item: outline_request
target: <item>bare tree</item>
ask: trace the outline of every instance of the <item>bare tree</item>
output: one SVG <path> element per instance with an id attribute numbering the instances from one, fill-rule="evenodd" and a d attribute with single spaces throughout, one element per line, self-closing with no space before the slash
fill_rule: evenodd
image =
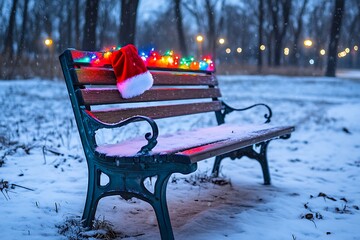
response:
<path id="1" fill-rule="evenodd" d="M 301 5 L 300 10 L 297 16 L 295 16 L 295 13 L 293 13 L 294 19 L 292 26 L 294 34 L 293 35 L 293 49 L 291 53 L 291 57 L 290 60 L 292 64 L 296 65 L 298 64 L 299 56 L 299 48 L 300 44 L 299 41 L 301 33 L 303 29 L 303 22 L 305 10 L 308 2 L 308 0 L 303 0 L 302 4 Z"/>
<path id="2" fill-rule="evenodd" d="M 75 0 L 75 45 L 78 50 L 80 47 L 80 38 L 81 40 L 80 31 L 80 13 L 79 0 Z"/>
<path id="3" fill-rule="evenodd" d="M 120 41 L 120 45 L 123 46 L 127 44 L 134 44 L 135 42 L 136 26 L 137 10 L 139 2 L 139 0 L 121 0 L 121 10 L 120 29 L 120 33 L 119 37 Z"/>
<path id="4" fill-rule="evenodd" d="M 178 41 L 179 41 L 177 29 L 173 27 L 173 24 L 163 24 L 170 21 L 175 24 L 175 14 L 173 10 L 173 6 L 170 4 L 168 4 L 163 8 L 156 9 L 151 12 L 151 18 L 146 20 L 142 19 L 141 23 L 137 32 L 138 37 L 136 43 L 143 48 L 142 50 L 148 51 L 155 46 L 155 51 L 162 51 L 169 49 L 173 50 L 177 53 L 180 52 Z"/>
<path id="5" fill-rule="evenodd" d="M 257 13 L 256 15 L 257 5 L 255 10 L 254 6 L 249 3 L 245 3 L 241 7 L 234 3 L 230 4 L 226 4 L 225 8 L 222 14 L 224 17 L 224 23 L 222 27 L 221 36 L 225 41 L 223 44 L 217 45 L 216 57 L 222 61 L 232 60 L 230 61 L 236 60 L 243 63 L 251 55 L 252 49 L 256 49 L 256 42 L 254 46 L 253 36 L 257 34 L 253 27 L 246 28 L 243 26 L 255 26 L 257 23 Z M 228 48 L 232 49 L 231 53 L 226 52 L 227 47 Z"/>
<path id="6" fill-rule="evenodd" d="M 10 16 L 6 34 L 5 38 L 3 54 L 7 56 L 10 62 L 13 58 L 14 51 L 13 47 L 13 43 L 15 26 L 16 23 L 15 22 L 16 12 L 18 0 L 13 0 L 13 4 L 12 4 Z"/>
<path id="7" fill-rule="evenodd" d="M 119 7 L 120 3 L 118 0 L 110 0 L 104 1 L 104 0 L 100 2 L 99 7 L 99 12 L 98 29 L 97 33 L 98 33 L 99 46 L 104 47 L 113 46 L 119 44 L 118 39 L 118 31 L 114 31 L 114 29 L 118 29 L 118 25 L 116 22 L 117 19 L 115 18 L 110 14 L 115 7 Z"/>
<path id="8" fill-rule="evenodd" d="M 1 14 L 0 16 L 0 20 L 1 22 L 5 22 L 6 17 L 5 14 Z M 5 4 L 5 1 L 0 1 L 0 9 L 4 9 L 3 8 Z M 0 34 L 2 34 L 2 28 L 0 31 Z"/>
<path id="9" fill-rule="evenodd" d="M 214 59 L 217 57 L 215 56 L 216 50 L 216 39 L 221 32 L 224 21 L 224 14 L 223 16 L 225 5 L 225 0 L 205 0 L 204 4 L 205 8 L 201 8 L 201 6 L 197 4 L 199 1 L 187 1 L 184 6 L 195 18 L 200 32 L 204 32 L 206 35 L 206 40 L 208 44 L 207 49 L 207 53 L 212 54 Z M 219 5 L 220 10 L 216 9 Z M 204 15 L 206 17 L 204 20 Z"/>
<path id="10" fill-rule="evenodd" d="M 176 23 L 179 41 L 179 45 L 181 53 L 186 56 L 188 55 L 187 46 L 186 47 L 185 36 L 183 26 L 183 20 L 181 8 L 181 0 L 174 0 L 174 6 Z"/>
<path id="11" fill-rule="evenodd" d="M 66 37 L 67 35 L 66 43 L 67 47 L 70 47 L 73 43 L 73 24 L 73 13 L 74 9 L 73 8 L 73 4 L 67 3 L 66 9 L 67 15 L 67 20 L 66 18 L 67 26 L 66 24 L 67 32 Z"/>
<path id="12" fill-rule="evenodd" d="M 346 13 L 343 17 L 342 24 L 345 27 L 342 27 L 341 36 L 339 44 L 344 45 L 350 49 L 349 53 L 346 57 L 341 59 L 341 63 L 348 67 L 356 67 L 357 58 L 359 55 L 357 51 L 352 48 L 358 44 L 358 38 L 355 36 L 359 36 L 360 32 L 360 1 L 354 0 L 349 0 L 345 3 L 349 5 L 346 6 L 352 6 L 351 11 L 346 11 Z"/>
<path id="13" fill-rule="evenodd" d="M 189 0 L 183 2 L 183 5 L 185 8 L 195 19 L 197 27 L 201 30 L 199 31 L 202 32 L 202 30 L 206 28 L 206 24 L 204 18 L 202 17 L 204 13 L 202 10 L 203 10 L 199 4 L 200 1 L 195 1 Z"/>
<path id="14" fill-rule="evenodd" d="M 257 58 L 257 65 L 260 71 L 263 64 L 262 57 L 262 52 L 260 48 L 260 47 L 263 43 L 263 31 L 264 13 L 264 4 L 263 0 L 259 0 L 258 9 L 258 39 Z"/>
<path id="15" fill-rule="evenodd" d="M 24 42 L 25 44 L 25 36 L 27 28 L 28 14 L 28 6 L 29 0 L 24 0 L 24 4 L 23 17 L 22 22 L 21 35 L 19 45 L 19 49 L 17 53 L 17 59 L 20 59 L 25 49 Z"/>
<path id="16" fill-rule="evenodd" d="M 342 19 L 344 11 L 344 0 L 335 0 L 335 5 L 334 9 L 332 22 L 330 36 L 330 40 L 328 48 L 328 59 L 326 71 L 325 75 L 329 77 L 334 77 L 335 75 L 337 63 L 337 49 L 340 37 L 340 34 Z"/>
<path id="17" fill-rule="evenodd" d="M 287 28 L 289 23 L 289 19 L 291 8 L 291 0 L 271 0 L 269 3 L 271 4 L 270 9 L 271 7 L 271 11 L 273 23 L 273 31 L 275 40 L 274 51 L 274 65 L 276 66 L 280 66 L 280 64 L 281 60 L 283 43 Z"/>
<path id="18" fill-rule="evenodd" d="M 264 7 L 263 5 L 264 12 L 263 33 L 263 41 L 265 44 L 266 48 L 264 52 L 265 53 L 267 65 L 270 66 L 274 65 L 273 60 L 273 55 L 274 44 L 273 44 L 275 39 L 273 17 L 272 10 L 273 6 L 271 2 L 273 0 L 266 0 L 268 1 L 264 1 Z M 261 46 L 256 46 L 259 47 Z"/>
<path id="19" fill-rule="evenodd" d="M 59 11 L 56 14 L 59 16 L 54 16 L 55 14 L 50 17 L 54 18 L 58 18 L 60 23 L 58 26 L 59 35 L 59 39 L 57 41 L 57 47 L 59 51 L 63 51 L 66 47 L 70 47 L 68 43 L 68 38 L 69 32 L 67 31 L 72 31 L 68 29 L 68 16 L 71 15 L 67 10 L 67 7 L 65 2 L 64 4 L 60 4 L 58 7 Z M 52 36 L 52 31 L 48 33 L 48 36 Z"/>
<path id="20" fill-rule="evenodd" d="M 96 45 L 96 31 L 98 14 L 98 10 L 99 0 L 87 0 L 86 2 L 85 15 L 85 20 L 84 31 L 83 42 L 82 46 L 83 50 L 95 50 L 97 46 Z"/>
<path id="21" fill-rule="evenodd" d="M 331 25 L 333 4 L 326 0 L 316 2 L 313 6 L 313 11 L 309 11 L 308 18 L 308 24 L 307 28 L 302 29 L 310 36 L 315 36 L 313 40 L 313 46 L 307 49 L 303 49 L 304 51 L 300 53 L 304 57 L 309 59 L 310 55 L 312 59 L 314 59 L 314 66 L 318 68 L 324 66 L 325 57 L 320 55 L 320 50 L 325 49 L 329 41 L 329 34 Z"/>
<path id="22" fill-rule="evenodd" d="M 40 56 L 36 53 L 40 52 L 40 44 L 36 36 L 41 36 L 44 30 L 44 25 L 43 21 L 39 21 L 39 19 L 42 19 L 45 14 L 45 4 L 46 4 L 44 0 L 40 1 L 38 1 L 34 8 L 32 12 L 32 17 L 30 14 L 29 25 L 29 29 L 32 29 L 32 35 L 30 39 L 30 43 L 32 47 L 27 50 L 34 54 L 37 59 Z"/>
<path id="23" fill-rule="evenodd" d="M 356 32 L 355 31 L 354 36 L 359 36 L 360 34 L 360 16 L 359 18 L 360 14 L 360 3 L 358 0 L 357 3 L 357 13 L 358 11 L 357 18 L 357 23 Z M 355 66 L 358 68 L 360 68 L 360 54 L 357 54 L 356 62 Z"/>
<path id="24" fill-rule="evenodd" d="M 219 19 L 217 19 L 216 12 L 217 12 L 215 8 L 218 1 L 205 0 L 206 11 L 208 20 L 208 34 L 207 32 L 209 47 L 209 51 L 213 56 L 215 60 L 216 56 L 215 57 L 216 50 L 216 38 L 218 37 L 216 34 L 221 32 L 224 19 L 223 13 L 225 5 L 225 0 L 222 0 L 220 6 L 220 15 Z"/>

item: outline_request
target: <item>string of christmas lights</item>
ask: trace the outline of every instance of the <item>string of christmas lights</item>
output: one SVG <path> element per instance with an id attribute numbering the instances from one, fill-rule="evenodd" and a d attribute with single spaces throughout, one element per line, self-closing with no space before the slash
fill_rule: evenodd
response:
<path id="1" fill-rule="evenodd" d="M 141 52 L 139 55 L 143 60 L 146 66 L 151 68 L 160 68 L 181 69 L 196 70 L 209 71 L 213 72 L 215 69 L 214 63 L 210 56 L 204 56 L 201 60 L 197 60 L 193 57 L 182 57 L 178 54 L 171 50 L 166 51 L 163 55 L 153 49 L 151 49 L 149 53 Z M 106 48 L 101 52 L 90 52 L 72 51 L 72 56 L 75 62 L 78 63 L 89 64 L 93 66 L 111 66 L 111 57 L 112 51 L 120 50 L 120 47 L 113 47 L 111 48 Z"/>

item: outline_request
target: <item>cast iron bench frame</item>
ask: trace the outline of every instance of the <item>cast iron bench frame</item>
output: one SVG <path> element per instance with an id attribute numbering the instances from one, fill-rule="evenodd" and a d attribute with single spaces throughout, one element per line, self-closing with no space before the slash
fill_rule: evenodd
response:
<path id="1" fill-rule="evenodd" d="M 88 185 L 86 201 L 82 218 L 84 227 L 92 227 L 98 202 L 101 198 L 112 195 L 118 195 L 127 200 L 134 197 L 148 202 L 154 209 L 162 239 L 173 239 L 174 237 L 169 215 L 166 198 L 166 187 L 171 174 L 176 173 L 188 174 L 194 172 L 197 168 L 197 162 L 215 156 L 215 160 L 212 172 L 213 176 L 218 176 L 221 161 L 225 158 L 237 159 L 246 156 L 259 162 L 263 171 L 264 184 L 270 184 L 270 177 L 267 156 L 267 148 L 270 141 L 277 138 L 287 139 L 294 130 L 294 126 L 282 126 L 254 137 L 233 141 L 224 141 L 206 145 L 199 150 L 199 146 L 193 146 L 197 151 L 186 150 L 176 154 L 152 154 L 151 150 L 157 145 L 158 127 L 154 119 L 208 112 L 214 112 L 218 125 L 224 124 L 226 115 L 234 111 L 244 111 L 259 106 L 265 107 L 268 112 L 264 115 L 265 123 L 269 123 L 272 115 L 270 107 L 262 103 L 239 109 L 232 108 L 220 99 L 221 95 L 217 80 L 214 72 L 203 71 L 157 69 L 151 69 L 154 79 L 154 85 L 163 89 L 153 88 L 140 96 L 130 99 L 123 99 L 115 88 L 109 89 L 109 85 L 115 86 L 116 79 L 111 66 L 93 66 L 73 56 L 102 56 L 102 52 L 88 52 L 69 49 L 59 56 L 68 91 L 86 158 L 88 167 Z M 118 128 L 139 121 L 147 121 L 153 131 L 144 135 L 148 142 L 134 156 L 122 157 L 107 156 L 99 153 L 95 150 L 97 146 L 95 135 L 97 130 L 105 128 Z M 92 110 L 92 106 L 103 104 L 111 104 L 115 103 L 125 105 L 137 102 L 168 102 L 187 99 L 201 99 L 201 102 L 158 106 L 144 106 L 133 108 L 121 107 L 114 111 L 98 110 Z M 153 194 L 144 185 L 144 179 L 157 176 Z M 109 177 L 109 181 L 105 186 L 101 185 L 100 180 L 102 172 Z M 261 150 L 254 150 L 255 146 Z M 209 99 L 205 103 L 203 99 Z M 93 89 L 92 85 L 98 87 Z"/>

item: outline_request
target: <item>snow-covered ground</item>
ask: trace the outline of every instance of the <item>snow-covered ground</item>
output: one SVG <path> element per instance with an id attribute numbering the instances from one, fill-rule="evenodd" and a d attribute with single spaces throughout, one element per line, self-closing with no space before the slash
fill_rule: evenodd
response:
<path id="1" fill-rule="evenodd" d="M 272 181 L 272 186 L 263 186 L 259 163 L 248 159 L 224 160 L 221 171 L 224 185 L 214 184 L 206 179 L 212 166 L 212 159 L 199 163 L 199 170 L 191 176 L 174 175 L 168 185 L 168 202 L 174 233 L 176 239 L 298 239 L 360 239 L 360 123 L 360 80 L 334 78 L 259 76 L 223 76 L 219 79 L 225 102 L 236 107 L 242 107 L 259 102 L 268 103 L 274 111 L 273 124 L 296 125 L 296 130 L 290 139 L 273 141 L 269 146 L 268 154 Z M 83 239 L 74 235 L 78 229 L 70 224 L 76 223 L 82 214 L 87 184 L 87 169 L 64 83 L 60 81 L 47 81 L 34 79 L 23 81 L 0 81 L 0 180 L 8 181 L 9 189 L 0 183 L 3 194 L 0 194 L 0 239 Z M 135 239 L 159 239 L 159 234 L 154 213 L 148 204 L 134 199 L 128 202 L 114 196 L 100 200 L 96 218 L 106 226 L 110 223 L 118 238 Z M 188 128 L 195 128 L 214 124 L 213 114 L 188 118 L 160 120 L 160 134 Z M 264 112 L 260 109 L 243 114 L 233 113 L 227 120 L 234 123 L 262 122 Z M 124 139 L 142 130 L 139 124 L 116 133 L 117 139 Z M 107 141 L 108 133 L 101 133 L 99 138 Z"/>

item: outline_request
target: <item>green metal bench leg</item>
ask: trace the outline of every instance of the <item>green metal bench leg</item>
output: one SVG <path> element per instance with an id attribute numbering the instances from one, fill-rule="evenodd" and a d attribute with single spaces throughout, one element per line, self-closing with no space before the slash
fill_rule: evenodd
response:
<path id="1" fill-rule="evenodd" d="M 270 185 L 271 182 L 269 169 L 267 157 L 267 148 L 270 141 L 266 141 L 258 144 L 256 145 L 261 148 L 259 152 L 254 151 L 253 146 L 252 146 L 242 149 L 226 154 L 218 156 L 216 156 L 213 167 L 212 172 L 212 176 L 214 177 L 218 177 L 220 169 L 220 165 L 222 160 L 227 157 L 229 157 L 233 160 L 235 159 L 239 159 L 244 156 L 246 156 L 252 159 L 256 160 L 260 163 L 262 170 L 264 182 L 265 185 Z"/>
<path id="2" fill-rule="evenodd" d="M 89 169 L 88 187 L 86 201 L 82 218 L 83 224 L 84 227 L 88 228 L 92 228 L 93 220 L 94 220 L 97 207 L 98 203 L 100 199 L 99 193 L 97 189 L 98 184 L 100 181 L 100 174 L 97 169 L 93 167 L 94 168 Z"/>
<path id="3" fill-rule="evenodd" d="M 262 169 L 264 181 L 265 186 L 266 185 L 270 185 L 271 183 L 269 168 L 268 164 L 267 155 L 267 148 L 270 141 L 268 141 L 260 143 L 260 152 L 255 159 L 260 163 Z"/>
<path id="4" fill-rule="evenodd" d="M 157 218 L 159 229 L 161 235 L 161 239 L 164 240 L 170 240 L 174 239 L 171 223 L 167 205 L 166 196 L 166 191 L 167 183 L 171 175 L 167 174 L 165 175 L 158 175 L 158 178 L 155 185 L 155 189 L 153 201 L 151 203 L 152 207 L 153 207 Z"/>
<path id="5" fill-rule="evenodd" d="M 219 174 L 221 161 L 223 160 L 223 157 L 219 156 L 216 156 L 213 167 L 212 172 L 212 177 L 218 177 Z"/>

